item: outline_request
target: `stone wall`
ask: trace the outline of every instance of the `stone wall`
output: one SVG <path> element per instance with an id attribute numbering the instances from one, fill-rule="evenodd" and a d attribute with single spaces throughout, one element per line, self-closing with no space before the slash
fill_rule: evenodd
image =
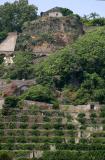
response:
<path id="1" fill-rule="evenodd" d="M 53 105 L 54 104 L 49 104 L 47 103 L 34 101 L 24 100 L 24 109 L 27 109 L 28 106 L 32 106 L 33 105 L 37 106 L 41 109 L 47 109 L 45 110 L 52 109 Z"/>
<path id="2" fill-rule="evenodd" d="M 98 104 L 100 103 L 98 103 L 92 102 L 94 103 L 90 103 L 86 105 L 76 105 L 78 106 L 70 105 L 59 105 L 60 109 L 60 110 L 65 111 L 72 112 L 73 113 L 77 113 L 84 112 L 85 113 L 91 111 L 96 111 L 100 110 L 101 105 Z M 39 107 L 41 108 L 39 109 L 47 109 L 45 110 L 52 109 L 53 108 L 53 104 L 50 104 L 42 102 L 33 101 L 25 100 L 24 103 L 25 109 L 29 106 L 35 105 Z M 91 108 L 91 104 L 94 105 L 94 108 Z"/>
<path id="3" fill-rule="evenodd" d="M 90 103 L 86 105 L 76 105 L 78 106 L 70 105 L 60 105 L 61 110 L 66 110 L 70 112 L 78 113 L 83 112 L 85 113 L 89 111 L 96 111 L 100 110 L 101 105 L 98 104 L 100 103 L 98 103 L 92 102 L 94 103 Z"/>

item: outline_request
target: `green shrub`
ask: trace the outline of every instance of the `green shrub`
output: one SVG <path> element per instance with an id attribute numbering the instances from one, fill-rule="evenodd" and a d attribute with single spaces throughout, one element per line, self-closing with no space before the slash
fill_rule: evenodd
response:
<path id="1" fill-rule="evenodd" d="M 12 65 L 12 66 L 8 68 L 8 73 L 5 77 L 7 80 L 7 78 L 14 79 L 20 79 L 20 80 L 24 79 L 28 80 L 26 79 L 33 79 L 34 77 L 34 71 L 33 58 L 34 58 L 32 53 L 23 51 L 23 53 L 21 50 L 20 52 L 16 52 L 14 59 L 13 57 L 14 65 Z"/>
<path id="2" fill-rule="evenodd" d="M 36 81 L 41 84 L 49 84 L 50 86 L 60 90 L 62 90 L 66 85 L 68 89 L 70 85 L 74 88 L 76 88 L 72 91 L 72 95 L 71 92 L 68 97 L 69 99 L 69 103 L 74 104 L 85 104 L 89 101 L 97 101 L 104 105 L 105 101 L 105 82 L 104 78 L 105 70 L 104 71 L 105 65 L 105 54 L 104 56 L 105 48 L 105 36 L 104 31 L 105 33 L 105 27 L 99 27 L 89 32 L 88 32 L 83 36 L 76 41 L 72 46 L 68 46 L 65 48 L 50 56 L 46 59 L 40 63 L 36 64 L 35 71 Z"/>
<path id="3" fill-rule="evenodd" d="M 52 125 L 48 123 L 47 123 L 43 125 L 43 128 L 48 130 L 52 129 Z"/>
<path id="4" fill-rule="evenodd" d="M 104 118 L 105 116 L 105 111 L 104 110 L 100 112 L 100 117 Z"/>
<path id="5" fill-rule="evenodd" d="M 19 143 L 26 143 L 26 137 L 24 136 L 19 136 L 21 137 L 16 137 L 16 142 Z"/>
<path id="6" fill-rule="evenodd" d="M 15 96 L 8 96 L 10 97 L 6 97 L 5 100 L 5 107 L 9 108 L 13 108 L 18 107 L 19 98 Z"/>
<path id="7" fill-rule="evenodd" d="M 27 123 L 21 123 L 20 126 L 21 129 L 27 129 L 28 125 Z"/>
<path id="8" fill-rule="evenodd" d="M 78 120 L 81 124 L 85 124 L 86 122 L 85 113 L 79 113 L 78 116 Z"/>
<path id="9" fill-rule="evenodd" d="M 43 116 L 43 121 L 48 122 L 52 121 L 51 120 L 49 117 L 45 116 L 44 118 Z"/>
<path id="10" fill-rule="evenodd" d="M 85 113 L 79 113 L 78 116 L 78 118 L 84 118 L 85 117 Z"/>
<path id="11" fill-rule="evenodd" d="M 91 113 L 90 118 L 97 118 L 97 114 L 94 112 L 95 113 Z"/>
<path id="12" fill-rule="evenodd" d="M 71 130 L 75 129 L 75 126 L 72 124 L 67 124 L 67 129 Z"/>
<path id="13" fill-rule="evenodd" d="M 53 109 L 56 109 L 54 110 L 59 109 L 59 103 L 60 102 L 56 101 L 54 102 L 53 103 Z"/>
<path id="14" fill-rule="evenodd" d="M 1 154 L 0 152 L 0 160 L 12 160 L 13 159 L 12 155 L 6 152 L 2 152 Z"/>
<path id="15" fill-rule="evenodd" d="M 68 16 L 73 15 L 73 11 L 72 11 L 67 8 L 61 8 L 60 10 L 63 15 L 64 16 Z"/>
<path id="16" fill-rule="evenodd" d="M 44 102 L 50 103 L 55 100 L 54 94 L 53 93 L 50 88 L 46 87 L 48 86 L 37 85 L 35 86 L 34 86 L 28 89 L 28 90 L 25 94 L 24 93 L 22 97 L 27 100 L 31 100 L 35 101 Z"/>
<path id="17" fill-rule="evenodd" d="M 4 129 L 5 128 L 5 124 L 4 123 L 0 123 L 0 129 Z"/>
<path id="18" fill-rule="evenodd" d="M 11 129 L 15 129 L 16 127 L 16 123 L 12 122 L 10 123 L 9 124 L 9 128 Z"/>
<path id="19" fill-rule="evenodd" d="M 8 137 L 7 139 L 7 143 L 15 143 L 15 137 L 13 135 L 12 137 Z"/>
<path id="20" fill-rule="evenodd" d="M 27 115 L 23 115 L 22 117 L 21 115 L 20 121 L 23 122 L 27 122 L 28 120 L 28 116 Z"/>
<path id="21" fill-rule="evenodd" d="M 0 66 L 4 61 L 4 55 L 0 55 Z"/>
<path id="22" fill-rule="evenodd" d="M 37 124 L 33 124 L 32 127 L 32 129 L 38 129 L 38 125 Z"/>
<path id="23" fill-rule="evenodd" d="M 54 123 L 54 128 L 57 130 L 63 130 L 63 125 L 60 123 L 56 123 L 55 125 Z"/>
<path id="24" fill-rule="evenodd" d="M 0 43 L 6 38 L 8 34 L 6 33 L 8 32 L 0 32 Z"/>

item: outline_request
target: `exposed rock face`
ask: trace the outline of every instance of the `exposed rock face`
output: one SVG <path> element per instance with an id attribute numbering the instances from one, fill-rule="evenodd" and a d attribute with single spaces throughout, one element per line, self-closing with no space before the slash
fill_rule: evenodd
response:
<path id="1" fill-rule="evenodd" d="M 18 37 L 17 46 L 17 50 L 21 49 L 31 51 L 33 51 L 36 55 L 41 53 L 41 55 L 46 55 L 59 49 L 67 45 L 68 44 L 73 43 L 78 37 L 84 33 L 82 24 L 80 21 L 79 17 L 75 16 L 71 15 L 73 16 L 61 17 L 41 17 L 38 19 L 34 21 L 25 23 L 23 27 L 23 33 Z"/>
<path id="2" fill-rule="evenodd" d="M 36 83 L 34 80 L 15 80 L 11 81 L 11 82 L 7 84 L 8 83 L 4 83 L 0 82 L 0 86 L 1 92 L 3 97 L 16 95 L 17 96 L 21 95 L 23 93 L 30 87 Z"/>
<path id="3" fill-rule="evenodd" d="M 78 17 L 74 16 L 70 16 L 66 17 L 59 17 L 61 18 L 53 17 L 44 17 L 40 18 L 35 21 L 33 21 L 29 23 L 25 23 L 23 28 L 24 30 L 24 34 L 25 32 L 28 33 L 26 32 L 33 34 L 38 34 L 46 32 L 48 33 L 51 32 L 49 33 L 54 32 L 52 33 L 59 32 L 73 32 L 78 35 L 83 33 L 83 28 L 81 23 Z"/>

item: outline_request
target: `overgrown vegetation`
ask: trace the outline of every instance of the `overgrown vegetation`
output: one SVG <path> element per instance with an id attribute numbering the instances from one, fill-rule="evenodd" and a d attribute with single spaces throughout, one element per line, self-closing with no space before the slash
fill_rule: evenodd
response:
<path id="1" fill-rule="evenodd" d="M 101 103 L 105 103 L 105 27 L 101 27 L 88 32 L 82 37 L 81 37 L 73 44 L 64 48 L 49 56 L 45 59 L 36 64 L 35 61 L 36 57 L 31 52 L 33 51 L 28 52 L 28 40 L 33 46 L 46 42 L 50 44 L 55 43 L 58 45 L 58 43 L 51 34 L 43 33 L 38 37 L 32 36 L 28 33 L 18 39 L 18 43 L 17 47 L 22 51 L 16 53 L 13 58 L 14 62 L 11 66 L 5 66 L 3 62 L 3 55 L 0 56 L 0 77 L 7 79 L 8 85 L 11 80 L 25 80 L 32 79 L 36 80 L 36 85 L 30 87 L 18 96 L 11 96 L 5 97 L 5 104 L 2 111 L 0 111 L 0 160 L 13 160 L 16 156 L 16 160 L 27 160 L 23 157 L 29 157 L 30 153 L 32 157 L 39 156 L 39 160 L 105 160 L 105 106 L 102 106 L 102 110 L 96 110 L 92 109 L 84 113 L 81 108 L 75 112 L 72 113 L 72 105 L 58 105 L 61 104 L 84 104 L 90 101 L 97 101 Z M 21 32 L 22 26 L 24 22 L 34 20 L 37 16 L 37 8 L 32 5 L 28 5 L 27 0 L 20 0 L 19 2 L 15 1 L 14 3 L 6 3 L 0 6 L 0 43 L 7 35 L 7 31 L 17 31 Z M 100 17 L 95 13 L 90 15 L 89 19 L 82 19 L 84 24 L 90 26 L 101 26 L 105 25 L 105 19 Z M 62 7 L 61 11 L 64 16 L 69 16 L 74 13 L 70 10 Z M 29 102 L 31 104 L 24 106 L 29 101 L 45 102 L 43 106 L 39 107 L 33 103 Z M 64 45 L 62 44 L 58 36 L 59 43 L 62 47 Z M 48 106 L 47 102 L 53 104 Z M 39 152 L 43 150 L 43 154 Z M 25 100 L 29 100 L 27 101 L 23 102 Z M 42 157 L 39 155 L 42 154 Z M 36 160 L 37 158 L 32 159 Z"/>
<path id="2" fill-rule="evenodd" d="M 61 90 L 65 87 L 71 90 L 72 87 L 72 93 L 76 96 L 74 97 L 73 98 L 73 102 L 77 104 L 83 104 L 90 100 L 94 101 L 98 101 L 101 103 L 105 103 L 105 88 L 104 90 L 105 82 L 104 77 L 105 73 L 104 69 L 105 65 L 105 58 L 104 54 L 105 50 L 105 34 L 104 30 L 105 28 L 99 28 L 91 31 L 78 40 L 71 47 L 67 47 L 64 49 L 47 58 L 45 61 L 37 65 L 35 69 L 35 73 L 36 77 L 38 83 L 44 84 L 48 84 L 56 88 Z M 72 98 L 70 98 L 71 104 L 72 102 Z"/>
<path id="3" fill-rule="evenodd" d="M 18 1 L 20 2 L 16 1 L 13 3 L 6 2 L 4 5 L 0 5 L 0 31 L 4 31 L 5 30 L 9 32 L 14 31 L 19 31 L 20 33 L 23 24 L 24 22 L 29 21 L 36 19 L 37 15 L 37 7 L 33 5 L 29 5 L 27 0 L 20 0 Z"/>
<path id="4" fill-rule="evenodd" d="M 100 17 L 100 15 L 99 14 L 92 12 L 94 13 L 90 13 L 90 15 L 83 15 L 85 16 L 81 18 L 82 23 L 86 26 L 104 26 L 105 24 L 105 18 L 104 17 Z"/>
<path id="5" fill-rule="evenodd" d="M 63 16 L 68 16 L 73 15 L 73 11 L 70 10 L 66 8 L 61 8 L 60 10 Z"/>
<path id="6" fill-rule="evenodd" d="M 7 32 L 2 32 L 4 31 L 0 32 L 0 44 L 7 36 Z"/>
<path id="7" fill-rule="evenodd" d="M 32 79 L 34 76 L 33 67 L 34 69 L 33 61 L 33 57 L 32 53 L 26 52 L 17 52 L 16 55 L 13 60 L 14 60 L 14 64 L 8 68 L 8 75 L 7 73 L 6 78 L 15 79 Z"/>
<path id="8" fill-rule="evenodd" d="M 34 86 L 28 89 L 29 90 L 25 92 L 21 97 L 23 99 L 37 101 L 43 102 L 52 103 L 55 101 L 55 97 L 52 89 L 46 86 L 39 85 L 35 85 L 37 86 Z"/>
<path id="9" fill-rule="evenodd" d="M 7 152 L 3 152 L 1 153 L 0 154 L 0 160 L 13 160 L 13 159 L 12 155 Z"/>
<path id="10" fill-rule="evenodd" d="M 14 60 L 14 64 L 7 69 L 2 63 L 1 66 L 1 73 L 0 73 L 2 77 L 13 79 L 30 79 L 35 78 L 37 82 L 37 84 L 41 84 L 43 85 L 50 86 L 56 90 L 58 90 L 62 92 L 62 99 L 60 103 L 67 104 L 83 104 L 88 102 L 89 101 L 97 101 L 101 103 L 105 103 L 105 82 L 104 78 L 105 74 L 105 54 L 104 56 L 105 48 L 105 36 L 104 27 L 100 28 L 94 29 L 93 30 L 88 32 L 82 37 L 78 39 L 75 43 L 70 46 L 66 47 L 63 49 L 58 51 L 54 54 L 50 56 L 46 59 L 38 64 L 34 64 L 33 58 L 34 60 L 35 58 L 32 53 L 26 52 L 17 52 L 15 57 Z"/>

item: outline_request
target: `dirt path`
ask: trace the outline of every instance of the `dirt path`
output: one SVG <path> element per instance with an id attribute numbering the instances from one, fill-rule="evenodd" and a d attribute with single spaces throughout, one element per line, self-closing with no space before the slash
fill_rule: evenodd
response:
<path id="1" fill-rule="evenodd" d="M 17 37 L 17 33 L 16 32 L 12 32 L 10 33 L 9 33 L 7 38 L 0 44 L 0 51 L 9 52 L 9 51 L 12 52 L 16 49 L 15 48 Z"/>

